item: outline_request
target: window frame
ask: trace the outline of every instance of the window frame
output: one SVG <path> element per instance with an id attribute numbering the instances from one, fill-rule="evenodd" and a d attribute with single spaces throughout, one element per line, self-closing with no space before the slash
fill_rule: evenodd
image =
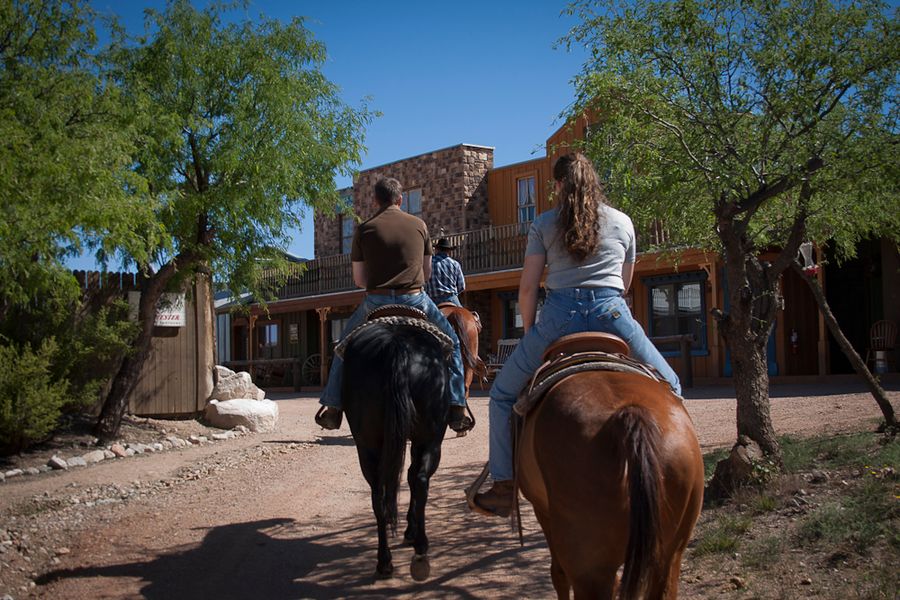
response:
<path id="1" fill-rule="evenodd" d="M 407 213 L 421 218 L 423 211 L 423 195 L 421 186 L 416 188 L 412 188 L 402 193 L 402 209 Z M 409 199 L 410 195 L 416 193 L 417 193 L 418 199 L 418 211 L 414 212 L 409 208 L 411 208 Z"/>
<path id="2" fill-rule="evenodd" d="M 700 331 L 697 336 L 697 341 L 691 346 L 691 356 L 709 356 L 708 340 L 709 318 L 707 309 L 706 286 L 708 275 L 704 270 L 647 277 L 640 278 L 646 289 L 647 309 L 647 335 L 651 339 L 655 336 L 653 310 L 653 292 L 654 288 L 671 285 L 677 286 L 696 283 L 700 284 L 700 308 L 697 317 L 700 324 Z M 665 357 L 676 357 L 681 355 L 680 349 L 664 350 L 660 349 L 660 353 Z M 676 305 L 676 312 L 673 318 L 678 322 L 679 318 Z M 676 303 L 678 296 L 676 292 Z"/>
<path id="3" fill-rule="evenodd" d="M 517 223 L 522 224 L 529 224 L 533 222 L 537 215 L 537 174 L 533 172 L 516 178 L 516 207 Z M 531 202 L 523 204 L 520 192 L 522 183 L 530 180 L 530 184 L 527 188 L 531 196 Z M 531 220 L 523 220 L 523 210 L 528 210 L 530 207 Z"/>

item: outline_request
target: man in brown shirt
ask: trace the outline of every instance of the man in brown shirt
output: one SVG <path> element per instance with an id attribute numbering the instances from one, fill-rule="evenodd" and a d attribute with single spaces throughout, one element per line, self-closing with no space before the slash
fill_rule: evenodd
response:
<path id="1" fill-rule="evenodd" d="M 356 285 L 367 290 L 366 297 L 347 322 L 344 332 L 349 332 L 361 323 L 370 311 L 387 304 L 405 304 L 421 310 L 445 333 L 453 340 L 454 348 L 450 363 L 450 380 L 451 404 L 448 424 L 453 431 L 462 432 L 472 429 L 473 423 L 465 414 L 465 390 L 459 341 L 452 327 L 422 288 L 431 275 L 431 246 L 426 224 L 422 220 L 401 210 L 402 188 L 397 179 L 383 178 L 375 184 L 375 199 L 378 213 L 358 226 L 354 235 L 351 252 L 352 276 Z M 319 402 L 323 405 L 316 416 L 316 422 L 327 430 L 340 428 L 342 417 L 340 390 L 342 384 L 343 366 L 341 358 L 336 356 L 333 360 L 328 381 Z"/>

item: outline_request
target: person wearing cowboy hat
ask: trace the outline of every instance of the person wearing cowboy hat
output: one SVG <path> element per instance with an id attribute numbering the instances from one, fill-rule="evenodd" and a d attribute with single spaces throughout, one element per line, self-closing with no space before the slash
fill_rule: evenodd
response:
<path id="1" fill-rule="evenodd" d="M 435 252 L 432 257 L 432 270 L 430 279 L 426 282 L 425 291 L 436 304 L 448 302 L 463 307 L 458 297 L 465 289 L 465 281 L 460 263 L 449 256 L 449 252 L 456 249 L 447 238 L 441 237 L 435 245 Z"/>

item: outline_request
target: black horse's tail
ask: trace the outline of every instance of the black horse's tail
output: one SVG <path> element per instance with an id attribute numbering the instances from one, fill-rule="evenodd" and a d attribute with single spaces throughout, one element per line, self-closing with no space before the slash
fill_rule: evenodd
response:
<path id="1" fill-rule="evenodd" d="M 649 583 L 658 580 L 660 545 L 659 533 L 660 515 L 660 495 L 661 477 L 659 455 L 659 430 L 648 410 L 638 405 L 628 405 L 619 410 L 610 418 L 610 424 L 621 431 L 624 455 L 627 465 L 627 482 L 629 498 L 629 534 L 619 596 L 625 599 L 642 598 Z"/>
<path id="2" fill-rule="evenodd" d="M 384 437 L 381 455 L 379 459 L 378 475 L 384 521 L 390 525 L 392 532 L 396 532 L 398 518 L 397 503 L 397 496 L 406 453 L 406 442 L 410 433 L 415 414 L 415 410 L 409 387 L 410 360 L 409 349 L 399 343 L 390 351 L 385 352 L 384 356 L 391 357 L 385 360 L 388 375 L 386 383 L 384 413 Z"/>

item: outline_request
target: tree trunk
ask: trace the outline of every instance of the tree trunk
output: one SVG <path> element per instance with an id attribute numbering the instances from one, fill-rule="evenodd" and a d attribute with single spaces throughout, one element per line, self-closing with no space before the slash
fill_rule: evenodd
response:
<path id="1" fill-rule="evenodd" d="M 730 346 L 733 376 L 737 405 L 737 429 L 738 437 L 745 436 L 756 442 L 767 456 L 780 464 L 781 452 L 771 420 L 770 411 L 769 382 L 766 354 L 766 346 L 750 339 L 741 339 L 732 337 Z"/>
<path id="2" fill-rule="evenodd" d="M 851 363 L 856 373 L 863 378 L 884 416 L 886 427 L 897 430 L 898 425 L 893 408 L 885 392 L 851 344 L 844 335 L 838 323 L 831 310 L 826 297 L 816 278 L 804 272 L 799 263 L 793 262 L 792 267 L 807 283 L 814 297 L 828 327 L 830 332 L 847 358 Z"/>
<path id="3" fill-rule="evenodd" d="M 134 344 L 135 352 L 125 358 L 113 379 L 111 387 L 102 407 L 94 432 L 101 442 L 109 442 L 117 436 L 124 415 L 128 405 L 129 398 L 143 366 L 150 353 L 157 305 L 168 284 L 178 272 L 178 270 L 193 266 L 193 256 L 179 255 L 177 258 L 163 266 L 159 271 L 142 281 L 138 318 L 140 325 L 140 332 Z"/>

